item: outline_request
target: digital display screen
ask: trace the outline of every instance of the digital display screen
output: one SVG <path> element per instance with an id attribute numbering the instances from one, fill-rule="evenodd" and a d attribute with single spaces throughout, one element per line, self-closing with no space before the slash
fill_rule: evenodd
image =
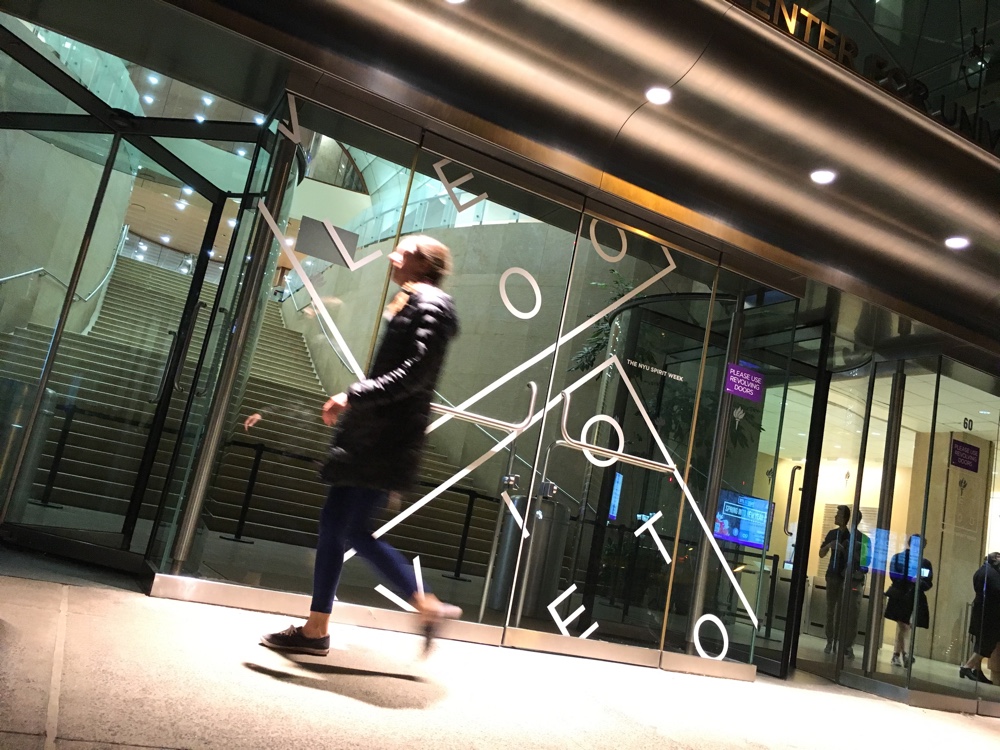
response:
<path id="1" fill-rule="evenodd" d="M 723 490 L 720 494 L 718 511 L 715 518 L 714 535 L 717 539 L 763 550 L 766 546 L 772 503 L 763 499 L 740 494 L 731 490 Z"/>
<path id="2" fill-rule="evenodd" d="M 623 480 L 623 474 L 616 472 L 609 513 L 609 520 L 616 520 Z"/>

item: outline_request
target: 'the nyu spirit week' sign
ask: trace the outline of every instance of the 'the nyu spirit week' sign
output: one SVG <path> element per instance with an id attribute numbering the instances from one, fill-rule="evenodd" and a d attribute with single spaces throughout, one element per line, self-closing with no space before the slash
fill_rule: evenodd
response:
<path id="1" fill-rule="evenodd" d="M 951 465 L 977 473 L 978 473 L 980 448 L 976 446 L 957 440 L 953 439 L 951 449 Z"/>
<path id="2" fill-rule="evenodd" d="M 727 368 L 725 392 L 754 402 L 761 402 L 763 395 L 763 375 L 754 370 L 730 363 Z"/>

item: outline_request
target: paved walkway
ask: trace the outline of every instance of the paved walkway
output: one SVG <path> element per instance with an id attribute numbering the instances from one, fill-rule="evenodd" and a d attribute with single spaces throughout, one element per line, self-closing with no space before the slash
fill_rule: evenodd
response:
<path id="1" fill-rule="evenodd" d="M 763 677 L 748 683 L 668 673 L 652 669 L 444 641 L 425 662 L 418 659 L 420 643 L 416 636 L 344 626 L 334 630 L 337 647 L 327 658 L 286 657 L 256 645 L 259 634 L 285 627 L 290 618 L 145 597 L 125 578 L 102 582 L 42 568 L 42 581 L 18 576 L 37 576 L 38 565 L 5 565 L 0 549 L 0 615 L 0 748 L 16 750 L 119 748 L 406 748 L 628 749 L 671 748 L 799 748 L 841 750 L 850 745 L 977 749 L 1000 748 L 1000 720 L 915 709 L 821 682 L 789 684 Z"/>

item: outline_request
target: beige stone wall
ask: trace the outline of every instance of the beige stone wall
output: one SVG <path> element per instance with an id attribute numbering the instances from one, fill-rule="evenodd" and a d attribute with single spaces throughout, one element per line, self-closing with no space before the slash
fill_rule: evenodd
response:
<path id="1" fill-rule="evenodd" d="M 935 433 L 930 486 L 927 499 L 925 556 L 934 566 L 934 588 L 927 593 L 931 619 L 929 631 L 918 630 L 916 654 L 955 664 L 963 663 L 967 637 L 967 608 L 973 597 L 971 577 L 982 563 L 990 492 L 990 460 L 994 444 L 972 434 L 959 432 Z M 919 531 L 923 509 L 929 433 L 920 433 L 917 437 L 913 475 L 921 478 L 911 489 L 907 520 L 908 532 Z M 980 452 L 978 472 L 951 465 L 952 439 L 979 447 Z"/>
<path id="2" fill-rule="evenodd" d="M 66 151 L 33 135 L 20 131 L 0 130 L 0 257 L 0 278 L 41 267 L 66 283 L 70 280 L 93 202 L 103 166 Z M 10 281 L 0 286 L 0 334 L 31 323 L 48 327 L 54 327 L 65 298 L 65 289 L 52 278 L 35 275 Z M 83 296 L 93 291 L 106 275 L 116 249 L 129 200 L 132 179 L 130 175 L 113 171 L 77 289 Z M 67 322 L 67 331 L 84 332 L 97 314 L 103 294 L 99 293 L 88 302 L 76 301 Z M 80 136 L 91 140 L 97 136 Z"/>

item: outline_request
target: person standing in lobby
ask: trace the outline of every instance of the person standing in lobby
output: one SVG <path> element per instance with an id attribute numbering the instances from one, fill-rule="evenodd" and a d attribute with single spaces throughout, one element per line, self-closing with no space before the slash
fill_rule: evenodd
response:
<path id="1" fill-rule="evenodd" d="M 391 495 L 409 489 L 416 479 L 434 392 L 450 341 L 458 332 L 458 322 L 452 298 L 439 287 L 452 266 L 448 247 L 427 236 L 406 236 L 389 256 L 393 280 L 401 289 L 385 311 L 386 324 L 368 376 L 328 400 L 323 408 L 323 422 L 335 427 L 329 455 L 319 474 L 331 486 L 320 519 L 310 612 L 306 624 L 263 636 L 260 643 L 272 649 L 325 656 L 329 649 L 329 621 L 347 550 L 353 549 L 364 558 L 420 613 L 428 647 L 441 619 L 461 617 L 460 608 L 440 602 L 428 589 L 421 590 L 411 564 L 394 547 L 372 535 L 372 518 L 389 500 Z"/>
<path id="2" fill-rule="evenodd" d="M 848 528 L 852 511 L 847 505 L 838 505 L 834 521 L 836 526 L 827 533 L 819 550 L 820 558 L 831 557 L 827 567 L 825 576 L 826 586 L 826 616 L 825 631 L 827 642 L 824 650 L 824 654 L 831 654 L 834 650 L 838 639 L 842 599 L 844 590 L 850 535 Z"/>
<path id="3" fill-rule="evenodd" d="M 974 637 L 974 652 L 968 661 L 960 668 L 959 673 L 961 677 L 984 683 L 993 684 L 997 675 L 991 672 L 992 681 L 982 671 L 982 659 L 989 659 L 1000 646 L 1000 552 L 990 552 L 983 564 L 973 575 L 973 587 L 975 594 L 970 620 L 969 633 Z"/>
<path id="4" fill-rule="evenodd" d="M 929 560 L 923 557 L 924 543 L 920 534 L 913 534 L 909 537 L 907 549 L 894 555 L 890 561 L 889 572 L 891 583 L 885 594 L 888 600 L 885 609 L 885 618 L 897 622 L 896 635 L 891 665 L 904 667 L 910 665 L 915 659 L 908 650 L 912 626 L 928 629 L 930 618 L 926 593 L 933 585 L 933 569 Z"/>

